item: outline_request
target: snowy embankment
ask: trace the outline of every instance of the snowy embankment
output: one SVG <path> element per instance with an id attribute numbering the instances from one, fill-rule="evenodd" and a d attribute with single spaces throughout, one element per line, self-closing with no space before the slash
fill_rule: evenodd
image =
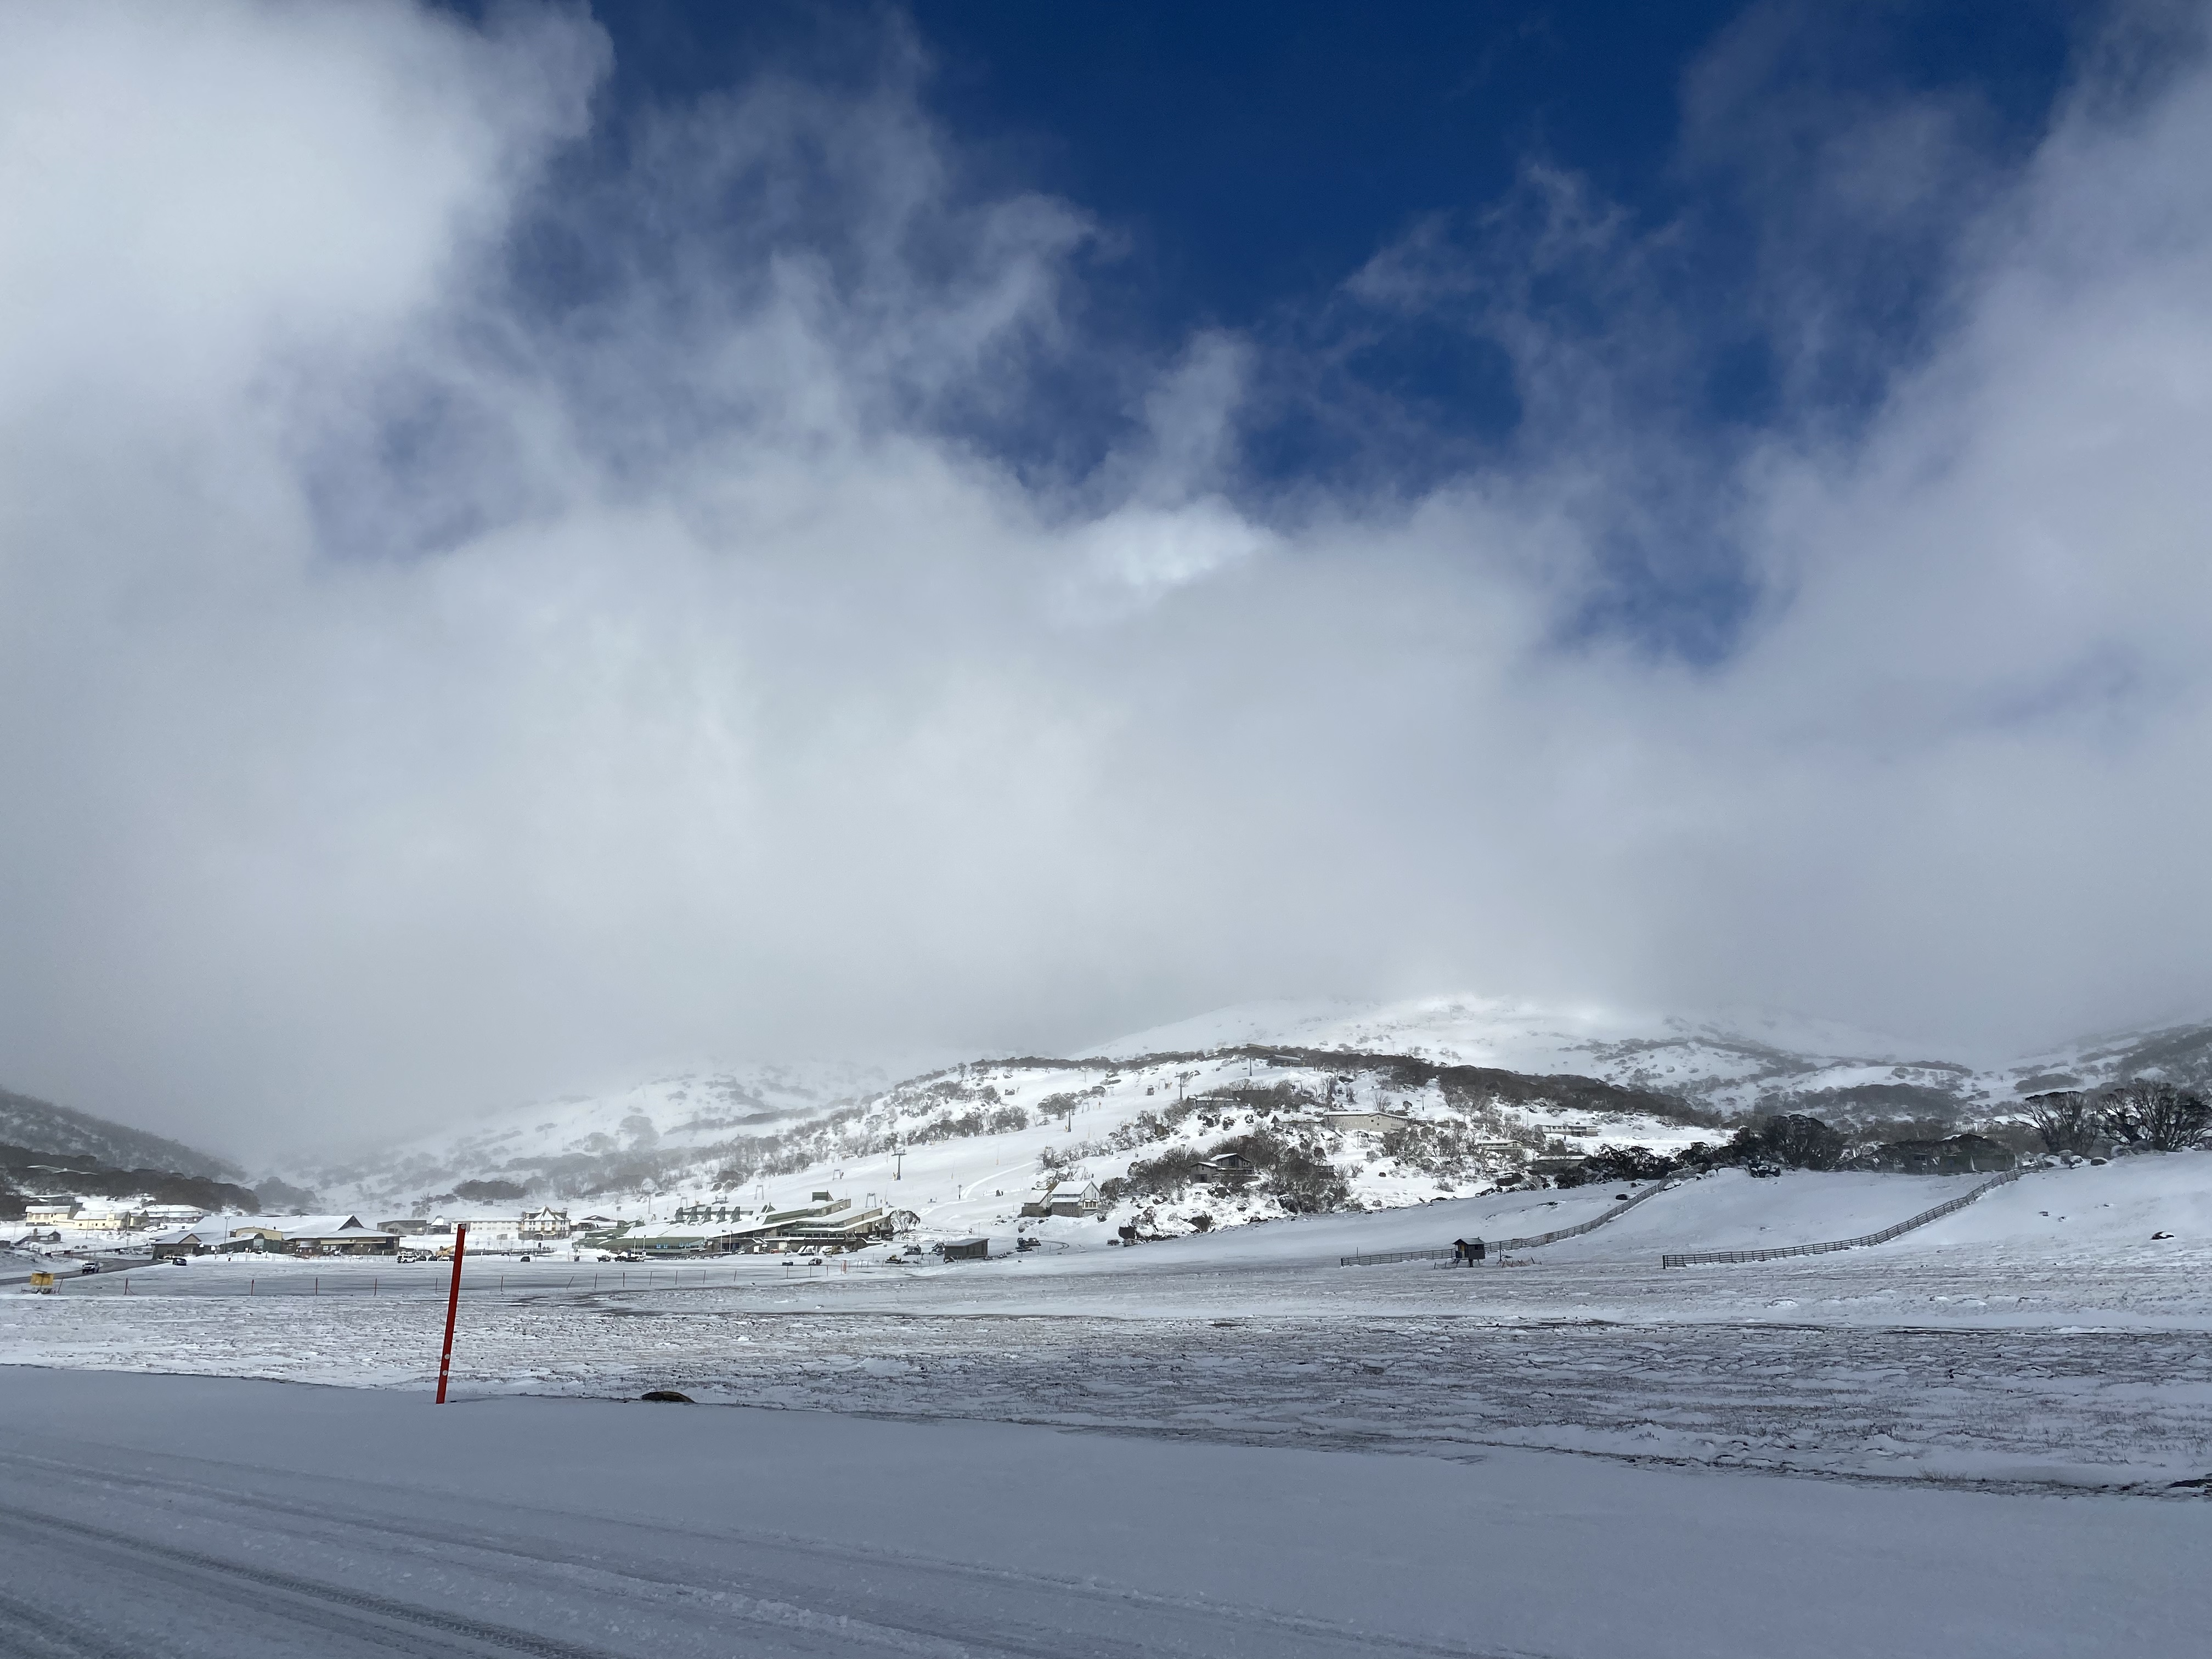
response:
<path id="1" fill-rule="evenodd" d="M 2095 1651 L 2160 1656 L 2196 1652 L 2209 1607 L 2198 1564 L 2212 1544 L 2212 1507 L 1774 1480 L 1747 1473 L 1643 1468 L 1509 1449 L 1455 1461 L 1073 1434 L 1008 1424 L 896 1422 L 581 1401 L 495 1399 L 440 1411 L 419 1397 L 195 1378 L 11 1376 L 11 1419 L 0 1427 L 0 1467 L 19 1495 L 4 1521 L 12 1569 L 0 1619 L 26 1651 L 219 1654 L 226 1659 L 376 1651 L 560 1654 L 568 1659 L 902 1653 L 1124 1659 L 1138 1654 L 1316 1659 L 1544 1654 L 1560 1659 L 1771 1659 L 1779 1653 L 1891 1659 L 2029 1659 Z"/>

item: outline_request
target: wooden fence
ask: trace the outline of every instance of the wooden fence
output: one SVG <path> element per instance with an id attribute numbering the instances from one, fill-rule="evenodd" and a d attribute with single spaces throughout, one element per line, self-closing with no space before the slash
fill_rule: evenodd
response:
<path id="1" fill-rule="evenodd" d="M 1485 1242 L 1491 1251 L 1501 1255 L 1510 1250 L 1532 1249 L 1591 1232 L 1675 1184 L 1668 1180 L 1634 1195 L 1584 1223 L 1531 1237 Z M 1453 1258 L 1455 1253 L 1451 1248 L 1346 1255 L 1340 1258 L 1340 1265 L 1381 1265 L 1412 1260 L 1441 1260 Z"/>
<path id="2" fill-rule="evenodd" d="M 1662 1255 L 1662 1268 L 1681 1267 L 1695 1264 L 1749 1262 L 1826 1253 L 1882 1243 L 1960 1210 L 1991 1189 L 2018 1179 L 2022 1171 L 2015 1170 L 1999 1175 L 1961 1195 L 1876 1232 L 1845 1240 L 1750 1250 L 1725 1250 Z"/>

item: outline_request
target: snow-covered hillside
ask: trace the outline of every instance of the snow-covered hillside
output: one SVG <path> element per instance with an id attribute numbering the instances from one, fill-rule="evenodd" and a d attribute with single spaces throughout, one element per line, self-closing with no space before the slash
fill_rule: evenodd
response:
<path id="1" fill-rule="evenodd" d="M 153 1169 L 207 1179 L 234 1179 L 242 1172 L 232 1164 L 181 1143 L 37 1098 L 0 1090 L 0 1144 L 34 1152 L 80 1158 L 88 1157 L 117 1169 Z"/>
<path id="2" fill-rule="evenodd" d="M 467 1119 L 400 1144 L 288 1165 L 275 1173 L 345 1204 L 375 1206 L 453 1197 L 453 1188 L 467 1182 L 503 1182 L 538 1195 L 613 1194 L 643 1199 L 666 1190 L 689 1189 L 728 1142 L 815 1119 L 887 1089 L 894 1079 L 879 1067 L 818 1062 L 678 1073 L 615 1091 L 532 1103 Z"/>
<path id="3" fill-rule="evenodd" d="M 2149 1074 L 2194 1087 L 2212 1086 L 2212 1022 L 2153 1026 L 2084 1039 L 1992 1067 L 1918 1052 L 1893 1038 L 1833 1022 L 1765 1010 L 1741 1010 L 1696 1016 L 1657 1016 L 1463 995 L 1377 1005 L 1332 1000 L 1250 1003 L 1126 1036 L 1088 1052 L 1115 1056 L 1235 1045 L 1279 1045 L 1369 1054 L 1398 1054 L 1536 1074 L 1571 1073 L 1669 1095 L 1733 1115 L 1759 1111 L 1802 1109 L 1841 1124 L 1883 1120 L 1972 1120 L 2010 1109 L 2021 1096 L 2044 1090 L 2098 1086 L 2125 1078 Z"/>
<path id="4" fill-rule="evenodd" d="M 388 1216 L 448 1211 L 486 1198 L 570 1201 L 639 1218 L 703 1199 L 780 1209 L 820 1193 L 914 1212 L 927 1235 L 1012 1227 L 1022 1204 L 1054 1181 L 1103 1187 L 1103 1216 L 1083 1226 L 1130 1225 L 1162 1237 L 1312 1210 L 1385 1208 L 1489 1189 L 1522 1176 L 1531 1158 L 1587 1152 L 1607 1142 L 1668 1151 L 1725 1139 L 1731 1121 L 1758 1111 L 1805 1110 L 1845 1127 L 1981 1125 L 2003 1117 L 2026 1092 L 2152 1072 L 2198 1082 L 2212 1071 L 2212 1026 L 2177 1028 L 2077 1044 L 1993 1070 L 1912 1055 L 1877 1036 L 1775 1015 L 1646 1018 L 1461 996 L 1382 1006 L 1315 1002 L 1250 1005 L 1134 1034 L 1070 1059 L 980 1060 L 897 1081 L 860 1066 L 768 1067 L 670 1076 L 624 1091 L 515 1109 L 386 1150 L 278 1172 L 333 1205 Z M 1224 1180 L 1202 1159 L 1241 1157 L 1252 1169 Z"/>
<path id="5" fill-rule="evenodd" d="M 1129 1060 L 1009 1059 L 952 1066 L 868 1093 L 838 1095 L 818 1079 L 741 1086 L 730 1078 L 671 1078 L 617 1095 L 513 1112 L 375 1156 L 285 1170 L 283 1178 L 312 1186 L 325 1204 L 391 1215 L 449 1210 L 495 1182 L 535 1199 L 583 1200 L 617 1215 L 664 1214 L 686 1201 L 710 1197 L 775 1208 L 820 1192 L 914 1211 L 930 1230 L 987 1227 L 1012 1218 L 1021 1202 L 1053 1180 L 1109 1182 L 1140 1163 L 1167 1163 L 1175 1198 L 1138 1218 L 1146 1230 L 1169 1232 L 1309 1210 L 1418 1202 L 1517 1176 L 1528 1154 L 1594 1148 L 1602 1139 L 1669 1146 L 1718 1136 L 1668 1098 L 1567 1078 L 1537 1085 L 1504 1071 L 1474 1073 L 1410 1057 L 1272 1054 L 1241 1049 Z M 1188 1167 L 1227 1151 L 1246 1158 L 1255 1172 L 1224 1204 Z"/>

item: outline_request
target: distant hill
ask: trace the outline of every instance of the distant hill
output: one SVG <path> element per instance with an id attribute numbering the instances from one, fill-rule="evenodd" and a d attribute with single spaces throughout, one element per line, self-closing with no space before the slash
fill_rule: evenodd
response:
<path id="1" fill-rule="evenodd" d="M 258 1194 L 243 1187 L 216 1179 L 157 1168 L 118 1168 L 92 1156 L 44 1152 L 0 1142 L 0 1223 L 21 1221 L 31 1197 L 71 1195 L 81 1198 L 143 1199 L 155 1203 L 187 1205 L 212 1212 L 256 1212 L 259 1207 Z"/>
<path id="2" fill-rule="evenodd" d="M 179 1142 L 112 1122 L 49 1102 L 0 1090 L 0 1143 L 70 1158 L 89 1158 L 118 1170 L 157 1170 L 181 1176 L 218 1180 L 237 1179 L 244 1172 L 228 1162 Z"/>
<path id="3" fill-rule="evenodd" d="M 1194 1161 L 1230 1152 L 1301 1172 L 1297 1181 L 1263 1172 L 1232 1206 L 1194 1197 L 1217 1225 L 1304 1206 L 1413 1204 L 1527 1176 L 1534 1161 L 1589 1153 L 1605 1143 L 1677 1152 L 1765 1113 L 1808 1112 L 1863 1146 L 1972 1131 L 2020 1138 L 2025 1096 L 2152 1075 L 2197 1087 L 2212 1080 L 2212 1024 L 2148 1028 L 2057 1047 L 1996 1067 L 1926 1054 L 1874 1032 L 1763 1012 L 1640 1018 L 1458 995 L 1385 1005 L 1327 1002 L 1249 1004 L 1124 1037 L 1070 1057 L 982 1057 L 896 1080 L 872 1067 L 827 1065 L 681 1073 L 611 1093 L 539 1103 L 453 1122 L 422 1137 L 277 1170 L 333 1207 L 425 1216 L 495 1200 L 659 1211 L 709 1198 L 768 1206 L 805 1203 L 817 1191 L 915 1210 L 927 1228 L 988 1228 L 1026 1200 L 1034 1182 L 1075 1169 L 1106 1188 L 1150 1169 L 1155 1187 L 1196 1181 Z M 1151 1226 L 1175 1218 L 1154 1206 Z"/>
<path id="4" fill-rule="evenodd" d="M 1088 1051 L 1106 1057 L 1243 1045 L 1291 1045 L 1317 1051 L 1405 1054 L 1443 1063 L 1489 1066 L 1537 1075 L 1571 1073 L 1663 1095 L 1735 1118 L 1765 1112 L 1804 1111 L 1850 1128 L 1917 1121 L 1934 1127 L 1997 1121 L 2017 1111 L 2021 1097 L 2051 1089 L 2102 1086 L 2136 1076 L 2153 1076 L 2197 1089 L 2212 1088 L 2212 1023 L 2147 1027 L 2075 1042 L 1990 1068 L 1919 1054 L 1891 1038 L 1828 1022 L 1746 1010 L 1698 1016 L 1637 1017 L 1466 995 L 1379 1005 L 1332 1001 L 1249 1003 L 1134 1035 Z"/>

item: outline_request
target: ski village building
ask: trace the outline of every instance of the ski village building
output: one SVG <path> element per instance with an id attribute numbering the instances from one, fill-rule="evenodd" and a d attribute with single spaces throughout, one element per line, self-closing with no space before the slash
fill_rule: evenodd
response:
<path id="1" fill-rule="evenodd" d="M 175 1258 L 188 1258 L 226 1249 L 232 1243 L 228 1227 L 223 1224 L 174 1227 L 156 1232 L 148 1243 L 153 1259 L 158 1261 Z"/>
<path id="2" fill-rule="evenodd" d="M 568 1238 L 571 1231 L 567 1211 L 544 1208 L 515 1213 L 482 1213 L 384 1219 L 378 1224 L 384 1230 L 404 1237 L 435 1241 L 432 1247 L 439 1255 L 450 1255 L 457 1226 L 467 1228 L 467 1251 L 500 1253 L 542 1251 L 551 1241 Z"/>
<path id="3" fill-rule="evenodd" d="M 200 1222 L 207 1213 L 201 1206 L 64 1196 L 32 1198 L 26 1205 L 25 1224 L 36 1229 L 72 1227 L 81 1231 L 120 1232 L 150 1227 L 172 1227 Z"/>
<path id="4" fill-rule="evenodd" d="M 261 1218 L 231 1227 L 228 1247 L 299 1255 L 387 1255 L 397 1253 L 398 1236 L 383 1230 L 365 1228 L 357 1217 L 347 1215 L 304 1218 Z"/>
<path id="5" fill-rule="evenodd" d="M 1103 1213 L 1103 1207 L 1097 1183 L 1084 1176 L 1058 1178 L 1039 1196 L 1024 1203 L 1019 1212 L 1025 1217 L 1061 1216 L 1066 1217 L 1095 1216 Z"/>
<path id="6" fill-rule="evenodd" d="M 761 1211 L 747 1220 L 738 1206 L 708 1203 L 678 1209 L 672 1220 L 631 1227 L 607 1243 L 613 1246 L 656 1255 L 848 1249 L 892 1236 L 902 1226 L 913 1224 L 908 1213 L 880 1206 L 854 1211 L 849 1200 L 831 1200 L 828 1193 L 815 1193 L 809 1206 L 782 1211 Z"/>

